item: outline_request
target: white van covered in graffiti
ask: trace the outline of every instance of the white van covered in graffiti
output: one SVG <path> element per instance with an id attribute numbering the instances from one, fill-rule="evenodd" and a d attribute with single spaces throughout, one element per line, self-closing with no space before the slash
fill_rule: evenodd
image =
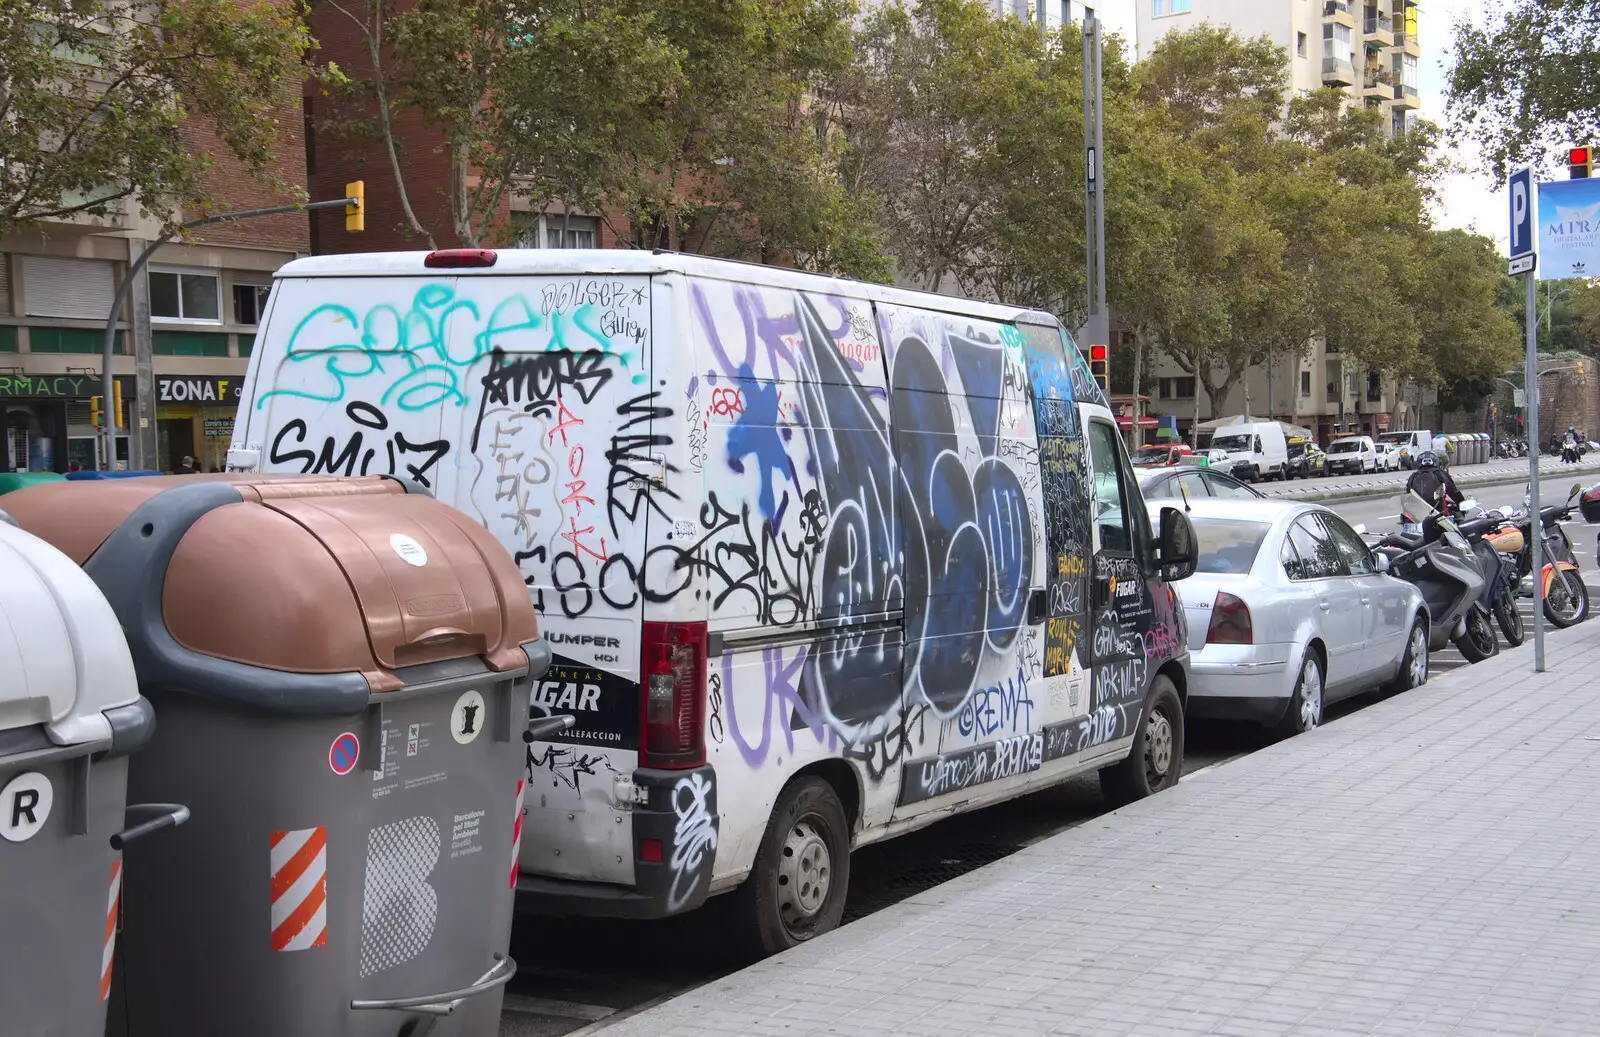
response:
<path id="1" fill-rule="evenodd" d="M 522 905 L 553 912 L 652 917 L 694 909 L 711 894 L 737 890 L 752 937 L 777 950 L 836 926 L 844 905 L 851 848 L 1098 769 L 1110 797 L 1126 800 L 1171 786 L 1181 770 L 1187 657 L 1184 615 L 1167 583 L 1193 570 L 1193 535 L 1180 511 L 1168 510 L 1154 534 L 1112 416 L 1071 340 L 1051 315 L 776 269 L 662 253 L 565 250 L 457 251 L 306 258 L 281 269 L 254 349 L 229 465 L 266 471 L 389 474 L 415 482 L 482 521 L 516 556 L 556 659 L 532 695 L 532 711 L 577 718 L 565 737 L 529 746 L 518 886 Z"/>

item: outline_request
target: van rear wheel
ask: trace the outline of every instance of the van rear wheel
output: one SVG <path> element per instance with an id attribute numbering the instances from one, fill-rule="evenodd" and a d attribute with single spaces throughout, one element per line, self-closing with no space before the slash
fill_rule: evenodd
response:
<path id="1" fill-rule="evenodd" d="M 763 955 L 785 950 L 836 928 L 842 918 L 848 886 L 850 841 L 849 824 L 843 807 L 831 784 L 816 776 L 803 776 L 790 783 L 780 795 L 759 848 L 752 873 L 737 893 L 740 919 L 749 929 L 751 941 Z"/>
<path id="2" fill-rule="evenodd" d="M 1184 754 L 1184 717 L 1182 704 L 1170 679 L 1158 674 L 1154 680 L 1128 757 L 1119 763 L 1100 769 L 1099 774 L 1103 794 L 1113 806 L 1121 806 L 1172 787 L 1178 782 L 1182 770 Z"/>

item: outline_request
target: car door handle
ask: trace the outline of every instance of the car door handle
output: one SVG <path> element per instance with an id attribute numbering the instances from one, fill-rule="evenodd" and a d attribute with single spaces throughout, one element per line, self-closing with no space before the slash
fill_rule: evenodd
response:
<path id="1" fill-rule="evenodd" d="M 1365 605 L 1369 604 L 1370 598 L 1364 597 L 1360 599 L 1361 604 Z"/>
<path id="2" fill-rule="evenodd" d="M 1318 604 L 1323 611 L 1327 611 L 1331 610 L 1331 604 L 1325 599 L 1319 599 Z"/>

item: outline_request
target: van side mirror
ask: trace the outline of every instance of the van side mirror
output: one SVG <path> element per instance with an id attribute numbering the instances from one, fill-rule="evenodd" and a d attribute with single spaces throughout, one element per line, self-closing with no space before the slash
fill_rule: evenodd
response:
<path id="1" fill-rule="evenodd" d="M 1196 569 L 1198 560 L 1198 549 L 1197 538 L 1189 518 L 1180 509 L 1167 507 L 1161 511 L 1157 551 L 1157 561 L 1162 579 L 1168 582 L 1177 582 L 1192 576 Z"/>

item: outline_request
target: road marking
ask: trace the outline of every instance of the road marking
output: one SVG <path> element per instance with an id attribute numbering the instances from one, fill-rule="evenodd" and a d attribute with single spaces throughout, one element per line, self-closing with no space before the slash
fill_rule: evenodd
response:
<path id="1" fill-rule="evenodd" d="M 616 1015 L 618 1010 L 611 1007 L 554 999 L 508 994 L 503 999 L 503 1011 L 563 1018 L 580 1019 L 593 1023 Z"/>

